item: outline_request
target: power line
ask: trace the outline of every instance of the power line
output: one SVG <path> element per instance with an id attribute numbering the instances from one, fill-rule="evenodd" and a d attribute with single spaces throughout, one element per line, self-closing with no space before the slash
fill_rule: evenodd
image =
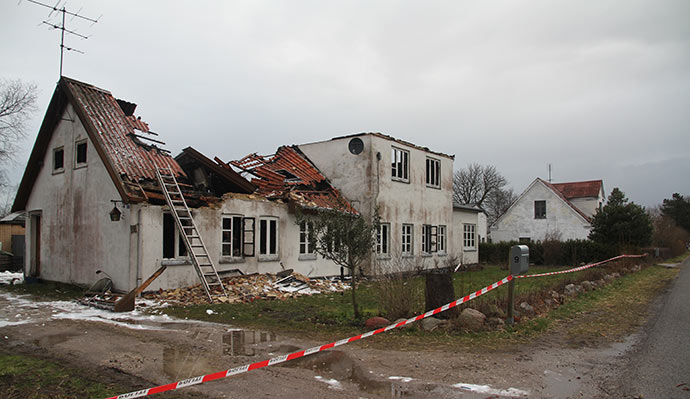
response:
<path id="1" fill-rule="evenodd" d="M 27 0 L 28 2 L 51 9 L 48 15 L 48 19 L 55 13 L 62 13 L 62 20 L 60 25 L 45 20 L 41 22 L 53 29 L 61 30 L 60 55 L 60 78 L 63 74 L 64 50 L 73 51 L 84 55 L 84 52 L 75 48 L 66 46 L 64 38 L 66 33 L 76 36 L 82 39 L 87 39 L 90 37 L 76 32 L 76 31 L 67 29 L 66 26 L 65 19 L 66 15 L 72 16 L 72 21 L 76 18 L 87 21 L 92 22 L 92 25 L 98 22 L 102 15 L 95 19 L 85 16 L 80 14 L 81 8 L 76 12 L 72 12 L 67 10 L 64 3 L 60 8 L 61 0 L 60 0 L 53 6 L 34 0 Z"/>

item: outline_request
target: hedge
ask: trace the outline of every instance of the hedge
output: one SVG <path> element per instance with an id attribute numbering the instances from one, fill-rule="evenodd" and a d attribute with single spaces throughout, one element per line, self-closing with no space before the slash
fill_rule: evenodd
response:
<path id="1" fill-rule="evenodd" d="M 619 251 L 616 247 L 594 242 L 589 240 L 569 240 L 567 241 L 548 241 L 537 243 L 533 242 L 526 244 L 529 248 L 530 258 L 530 262 L 536 265 L 569 266 L 577 265 L 606 259 L 619 255 Z M 519 245 L 517 241 L 510 242 L 488 243 L 481 243 L 479 250 L 479 259 L 480 263 L 503 264 L 507 266 L 509 250 L 514 245 Z"/>

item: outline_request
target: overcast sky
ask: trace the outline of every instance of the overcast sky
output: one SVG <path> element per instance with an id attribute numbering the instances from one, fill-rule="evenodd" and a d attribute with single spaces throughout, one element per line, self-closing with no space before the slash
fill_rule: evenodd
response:
<path id="1" fill-rule="evenodd" d="M 518 194 L 536 177 L 548 178 L 547 164 L 552 163 L 553 182 L 603 179 L 607 196 L 613 187 L 620 187 L 632 201 L 652 207 L 675 192 L 690 195 L 690 0 L 606 1 L 265 1 L 103 1 L 73 0 L 66 7 L 90 17 L 102 16 L 96 25 L 68 17 L 66 27 L 91 37 L 86 41 L 67 34 L 66 45 L 86 52 L 65 54 L 64 75 L 110 90 L 115 96 L 138 104 L 137 112 L 163 139 L 173 154 L 190 145 L 208 156 L 231 160 L 253 152 L 272 154 L 279 145 L 307 143 L 358 132 L 380 132 L 455 156 L 456 170 L 471 162 L 495 165 Z M 30 3 L 7 0 L 0 3 L 0 77 L 36 83 L 40 89 L 37 114 L 29 125 L 29 136 L 12 177 L 18 182 L 59 75 L 59 32 L 41 24 L 50 10 Z"/>

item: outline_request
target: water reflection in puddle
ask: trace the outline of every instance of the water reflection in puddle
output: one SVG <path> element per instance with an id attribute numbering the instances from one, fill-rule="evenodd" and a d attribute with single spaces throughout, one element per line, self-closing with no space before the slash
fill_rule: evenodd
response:
<path id="1" fill-rule="evenodd" d="M 223 355 L 234 356 L 256 356 L 256 348 L 251 345 L 267 342 L 272 342 L 276 340 L 276 334 L 262 331 L 240 330 L 233 330 L 222 335 L 223 351 Z"/>

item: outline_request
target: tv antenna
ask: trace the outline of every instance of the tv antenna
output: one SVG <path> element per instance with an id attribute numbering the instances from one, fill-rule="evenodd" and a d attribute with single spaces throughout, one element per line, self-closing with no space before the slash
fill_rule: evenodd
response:
<path id="1" fill-rule="evenodd" d="M 76 32 L 76 31 L 67 29 L 65 21 L 67 15 L 72 16 L 71 20 L 78 18 L 87 21 L 92 22 L 92 25 L 98 22 L 102 15 L 95 19 L 84 16 L 80 14 L 81 8 L 76 12 L 71 12 L 66 9 L 66 2 L 60 7 L 61 0 L 60 0 L 53 6 L 34 0 L 27 0 L 28 2 L 51 9 L 50 13 L 48 15 L 48 19 L 50 19 L 54 13 L 62 13 L 61 25 L 44 20 L 41 24 L 47 25 L 53 29 L 57 29 L 61 31 L 60 54 L 60 77 L 63 77 L 63 70 L 64 50 L 73 51 L 84 55 L 84 52 L 78 49 L 66 46 L 65 45 L 65 32 L 83 39 L 88 39 L 89 37 Z"/>
<path id="2" fill-rule="evenodd" d="M 551 163 L 548 163 L 548 180 L 550 184 L 552 181 L 552 167 Z"/>

